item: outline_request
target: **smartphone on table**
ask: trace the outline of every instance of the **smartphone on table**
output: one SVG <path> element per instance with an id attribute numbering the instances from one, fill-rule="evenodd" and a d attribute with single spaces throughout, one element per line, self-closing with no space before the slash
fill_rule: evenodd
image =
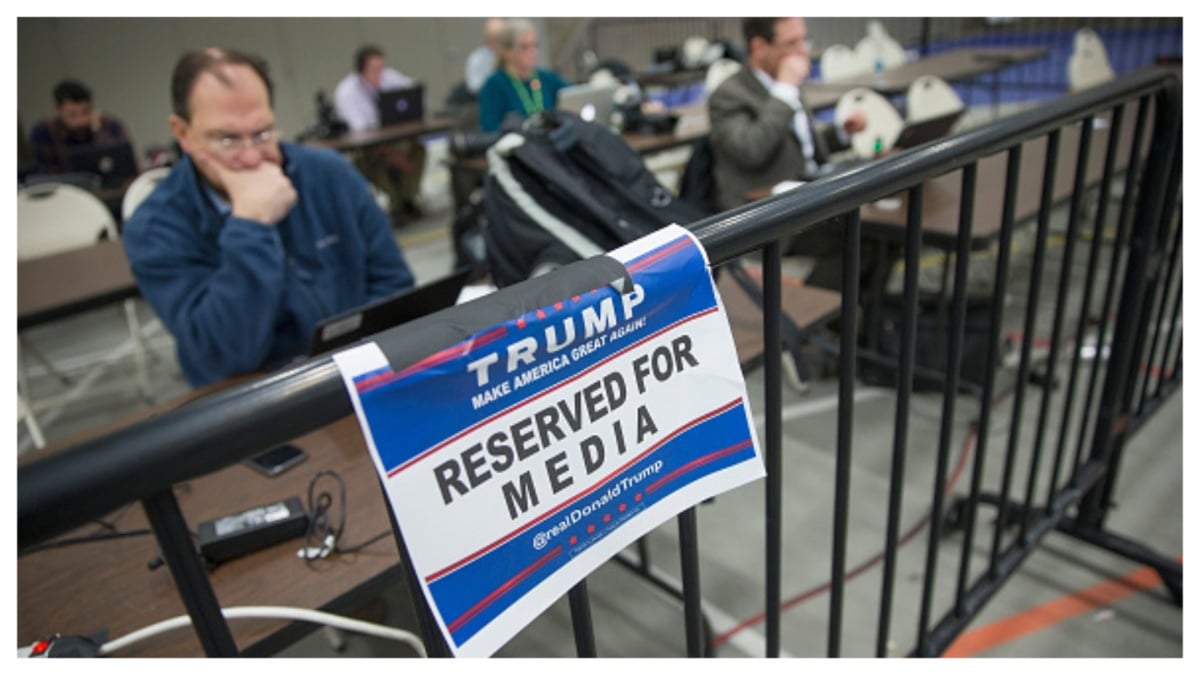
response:
<path id="1" fill-rule="evenodd" d="M 284 444 L 242 461 L 249 467 L 266 476 L 273 477 L 302 462 L 308 456 L 305 451 L 291 444 Z"/>

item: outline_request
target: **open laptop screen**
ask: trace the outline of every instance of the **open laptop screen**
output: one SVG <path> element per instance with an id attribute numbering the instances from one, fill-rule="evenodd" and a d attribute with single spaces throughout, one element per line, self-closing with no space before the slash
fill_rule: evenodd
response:
<path id="1" fill-rule="evenodd" d="M 380 119 L 380 125 L 383 126 L 424 120 L 424 85 L 416 85 L 411 87 L 388 90 L 381 93 L 378 100 Z"/>
<path id="2" fill-rule="evenodd" d="M 352 310 L 335 315 L 320 322 L 315 326 L 309 349 L 309 357 L 342 347 L 379 332 L 408 322 L 454 305 L 470 274 L 469 268 L 463 268 L 443 278 L 425 285 L 405 290 L 391 296 L 377 300 Z"/>

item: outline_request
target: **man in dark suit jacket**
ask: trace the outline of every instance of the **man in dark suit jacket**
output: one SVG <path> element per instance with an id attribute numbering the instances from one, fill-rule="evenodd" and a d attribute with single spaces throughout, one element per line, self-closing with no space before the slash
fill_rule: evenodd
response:
<path id="1" fill-rule="evenodd" d="M 748 18 L 743 21 L 743 31 L 747 46 L 747 63 L 739 72 L 725 80 L 711 95 L 708 102 L 718 208 L 726 210 L 742 204 L 748 191 L 810 174 L 834 152 L 848 148 L 848 136 L 865 128 L 865 120 L 859 113 L 850 117 L 842 130 L 832 127 L 817 127 L 801 99 L 800 86 L 808 76 L 810 68 L 806 24 L 801 18 Z"/>
<path id="2" fill-rule="evenodd" d="M 832 126 L 818 127 L 801 100 L 800 85 L 807 79 L 810 68 L 806 24 L 801 18 L 750 18 L 743 20 L 743 32 L 747 47 L 747 62 L 736 74 L 729 77 L 711 94 L 708 101 L 717 206 L 722 212 L 745 203 L 747 191 L 812 174 L 832 153 L 848 148 L 850 135 L 864 129 L 866 120 L 861 113 L 852 114 L 841 129 Z M 840 236 L 822 227 L 784 245 L 784 250 L 826 259 L 809 279 L 809 283 L 831 288 L 840 287 Z"/>

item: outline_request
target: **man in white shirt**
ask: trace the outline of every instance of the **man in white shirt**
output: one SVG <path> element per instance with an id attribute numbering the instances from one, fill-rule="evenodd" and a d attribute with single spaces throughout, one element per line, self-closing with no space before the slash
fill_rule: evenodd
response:
<path id="1" fill-rule="evenodd" d="M 504 25 L 503 19 L 497 18 L 490 18 L 485 22 L 484 31 L 485 44 L 476 48 L 469 54 L 465 67 L 465 84 L 467 89 L 473 96 L 477 96 L 486 79 L 495 71 L 497 63 L 498 37 Z"/>
<path id="2" fill-rule="evenodd" d="M 355 54 L 355 70 L 340 81 L 334 92 L 334 103 L 338 115 L 353 132 L 380 127 L 378 100 L 382 92 L 416 85 L 415 80 L 387 66 L 384 52 L 376 45 L 367 45 L 360 48 Z M 416 199 L 419 194 L 420 180 L 425 164 L 425 149 L 419 141 L 410 140 L 370 149 L 356 154 L 355 163 L 369 181 L 389 196 L 394 224 L 400 224 L 421 215 Z"/>

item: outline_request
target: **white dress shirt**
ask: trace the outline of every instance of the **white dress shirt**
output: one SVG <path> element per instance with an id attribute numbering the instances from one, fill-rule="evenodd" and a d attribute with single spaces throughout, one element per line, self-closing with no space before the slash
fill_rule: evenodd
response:
<path id="1" fill-rule="evenodd" d="M 384 91 L 412 86 L 416 83 L 413 79 L 391 68 L 385 68 L 382 73 L 380 90 L 376 89 L 364 81 L 358 72 L 349 74 L 340 81 L 334 92 L 334 102 L 337 115 L 354 131 L 375 128 L 380 125 L 378 98 L 380 91 Z"/>
<path id="2" fill-rule="evenodd" d="M 815 144 L 810 118 L 803 106 L 798 87 L 789 83 L 776 81 L 763 71 L 756 68 L 752 70 L 758 79 L 773 97 L 785 103 L 795 111 L 793 119 L 793 130 L 801 145 L 802 151 L 809 165 L 808 170 L 813 171 L 816 167 L 816 159 Z"/>
<path id="3" fill-rule="evenodd" d="M 477 94 L 487 80 L 495 70 L 497 65 L 495 53 L 487 46 L 483 45 L 476 48 L 469 54 L 465 67 L 465 85 L 472 94 Z"/>

